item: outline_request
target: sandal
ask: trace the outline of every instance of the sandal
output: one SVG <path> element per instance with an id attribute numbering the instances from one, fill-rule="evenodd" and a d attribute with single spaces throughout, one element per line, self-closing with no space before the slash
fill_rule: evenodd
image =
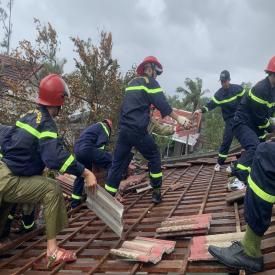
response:
<path id="1" fill-rule="evenodd" d="M 63 248 L 59 248 L 55 250 L 55 252 L 51 255 L 46 257 L 47 268 L 50 269 L 55 266 L 61 263 L 66 262 L 72 262 L 76 261 L 77 258 L 75 252 L 69 250 L 61 249 Z M 57 258 L 57 254 L 60 250 L 62 253 L 58 259 Z"/>

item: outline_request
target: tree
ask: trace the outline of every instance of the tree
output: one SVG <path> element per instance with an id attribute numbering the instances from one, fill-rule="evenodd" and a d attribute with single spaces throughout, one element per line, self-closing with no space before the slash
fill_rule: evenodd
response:
<path id="1" fill-rule="evenodd" d="M 194 80 L 190 79 L 191 78 L 186 78 L 185 81 L 185 85 L 186 85 L 188 89 L 186 89 L 180 86 L 176 90 L 177 93 L 183 93 L 184 96 L 183 101 L 183 106 L 187 109 L 193 112 L 201 105 L 201 99 L 203 95 L 209 91 L 210 90 L 206 90 L 202 91 L 202 79 L 198 78 Z"/>
<path id="2" fill-rule="evenodd" d="M 123 91 L 127 82 L 134 76 L 134 68 L 128 71 L 124 77 L 119 70 L 120 67 L 117 60 L 112 58 L 112 37 L 111 33 L 101 32 L 100 37 L 101 39 L 98 47 L 91 43 L 91 39 L 84 41 L 77 37 L 72 39 L 77 55 L 75 62 L 76 69 L 74 73 L 70 75 L 68 80 L 72 91 L 72 96 L 77 99 L 81 100 L 80 107 L 82 114 L 84 110 L 86 114 L 82 116 L 81 124 L 86 125 L 108 118 L 112 119 L 116 127 L 117 123 L 119 110 L 123 96 Z"/>
<path id="3" fill-rule="evenodd" d="M 38 19 L 33 19 L 36 26 L 37 36 L 34 44 L 26 40 L 20 41 L 18 47 L 11 52 L 10 61 L 11 59 L 13 64 L 9 65 L 9 70 L 16 72 L 16 79 L 10 78 L 4 74 L 0 75 L 2 83 L 7 87 L 7 91 L 5 92 L 3 98 L 6 100 L 2 100 L 0 108 L 0 121 L 7 124 L 14 123 L 18 116 L 18 114 L 22 114 L 30 109 L 34 108 L 37 95 L 37 89 L 41 78 L 50 72 L 53 73 L 57 73 L 61 74 L 63 72 L 64 58 L 60 61 L 58 58 L 59 47 L 60 43 L 56 32 L 50 23 L 42 25 Z"/>
<path id="4" fill-rule="evenodd" d="M 12 12 L 13 0 L 9 0 L 7 6 L 7 12 L 6 9 L 0 6 L 0 21 L 2 25 L 2 29 L 4 30 L 4 36 L 1 42 L 0 43 L 0 47 L 3 48 L 3 52 L 9 55 L 10 51 L 10 43 L 12 31 L 12 25 L 11 18 Z M 1 1 L 0 4 L 1 6 Z"/>

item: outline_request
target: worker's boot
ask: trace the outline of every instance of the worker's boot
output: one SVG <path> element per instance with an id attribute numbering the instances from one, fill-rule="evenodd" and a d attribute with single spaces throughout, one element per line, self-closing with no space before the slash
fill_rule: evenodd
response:
<path id="1" fill-rule="evenodd" d="M 219 247 L 211 245 L 209 246 L 208 250 L 210 254 L 214 257 L 221 263 L 231 268 L 242 269 L 252 273 L 257 272 L 259 272 L 263 270 L 263 257 L 261 256 L 258 257 L 254 257 L 247 255 L 241 242 L 237 241 L 234 241 L 230 247 Z"/>
<path id="2" fill-rule="evenodd" d="M 152 197 L 152 202 L 156 204 L 160 203 L 162 202 L 161 189 L 159 188 L 153 188 Z"/>

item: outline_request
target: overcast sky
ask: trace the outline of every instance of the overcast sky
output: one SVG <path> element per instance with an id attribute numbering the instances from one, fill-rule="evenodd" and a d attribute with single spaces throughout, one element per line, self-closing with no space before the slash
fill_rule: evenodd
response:
<path id="1" fill-rule="evenodd" d="M 73 55 L 73 44 L 68 37 L 77 36 L 83 39 L 91 38 L 94 43 L 98 42 L 99 34 L 101 30 L 113 32 L 113 58 L 117 58 L 121 66 L 122 72 L 126 72 L 134 63 L 138 63 L 147 55 L 156 55 L 164 66 L 164 73 L 158 80 L 168 94 L 173 94 L 178 86 L 183 85 L 186 77 L 199 77 L 203 79 L 204 89 L 211 89 L 211 94 L 219 88 L 218 78 L 221 70 L 228 69 L 231 73 L 232 83 L 241 83 L 242 81 L 255 83 L 264 77 L 264 69 L 270 57 L 275 55 L 275 0 L 269 0 L 134 0 L 20 0 L 14 0 L 12 46 L 16 46 L 19 40 L 26 39 L 33 40 L 35 36 L 34 17 L 39 18 L 43 23 L 50 22 L 57 30 L 61 44 L 61 57 L 65 57 L 68 61 L 66 68 L 67 73 L 74 68 Z M 6 4 L 7 0 L 2 0 L 2 4 Z"/>

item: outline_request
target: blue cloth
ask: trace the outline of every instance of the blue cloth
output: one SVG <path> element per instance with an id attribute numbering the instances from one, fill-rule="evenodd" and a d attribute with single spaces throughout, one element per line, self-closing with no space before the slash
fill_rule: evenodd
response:
<path id="1" fill-rule="evenodd" d="M 8 133 L 3 140 L 1 148 L 3 156 L 2 160 L 16 176 L 26 176 L 41 175 L 45 167 L 46 167 L 79 176 L 83 174 L 84 166 L 75 160 L 73 156 L 64 149 L 62 140 L 58 137 L 56 124 L 48 112 L 46 108 L 41 106 L 36 109 L 37 110 L 30 111 L 18 120 L 15 125 Z"/>
<path id="2" fill-rule="evenodd" d="M 109 142 L 111 132 L 107 124 L 103 123 L 95 123 L 86 128 L 80 135 L 78 139 L 75 143 L 74 150 L 75 152 L 79 152 L 87 150 L 89 150 L 92 148 L 100 148 L 104 146 L 105 147 Z"/>
<path id="3" fill-rule="evenodd" d="M 228 152 L 230 148 L 234 135 L 233 136 L 233 131 L 232 127 L 233 119 L 229 119 L 225 121 L 225 126 L 223 136 L 223 140 L 219 150 L 218 164 L 221 165 L 223 165 L 227 157 Z"/>
<path id="4" fill-rule="evenodd" d="M 270 195 L 275 196 L 275 142 L 264 142 L 259 145 L 256 151 L 251 170 L 250 176 L 253 181 L 259 188 L 265 192 Z M 264 200 L 253 191 L 249 184 L 246 194 L 245 199 L 245 217 L 246 221 L 250 227 L 257 235 L 262 236 L 264 235 L 270 225 L 271 221 L 272 211 L 273 204 Z"/>
<path id="5" fill-rule="evenodd" d="M 245 93 L 243 87 L 239 85 L 235 84 L 230 84 L 228 89 L 221 88 L 215 93 L 213 97 L 206 105 L 206 106 L 202 107 L 202 112 L 210 111 L 217 107 L 221 107 L 222 115 L 225 122 L 229 119 L 233 118 L 236 111 L 241 101 L 241 100 Z"/>
<path id="6" fill-rule="evenodd" d="M 152 187 L 156 188 L 161 187 L 162 183 L 162 175 L 157 175 L 161 173 L 161 163 L 160 154 L 158 148 L 153 139 L 148 133 L 144 134 L 138 134 L 123 127 L 119 132 L 118 140 L 117 140 L 112 166 L 109 173 L 106 185 L 114 189 L 118 189 L 122 177 L 124 166 L 124 160 L 127 158 L 133 146 L 142 154 L 144 158 L 148 160 L 148 166 L 150 175 L 154 174 L 158 176 L 154 177 L 150 176 L 151 183 Z"/>
<path id="7" fill-rule="evenodd" d="M 147 129 L 150 119 L 150 106 L 153 105 L 158 109 L 163 117 L 171 114 L 172 110 L 165 97 L 163 91 L 156 80 L 151 77 L 137 77 L 130 81 L 125 91 L 125 95 L 123 101 L 121 109 L 120 117 L 119 128 L 126 128 L 137 133 L 146 133 Z"/>

